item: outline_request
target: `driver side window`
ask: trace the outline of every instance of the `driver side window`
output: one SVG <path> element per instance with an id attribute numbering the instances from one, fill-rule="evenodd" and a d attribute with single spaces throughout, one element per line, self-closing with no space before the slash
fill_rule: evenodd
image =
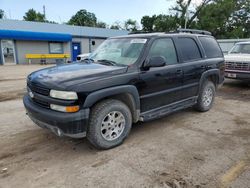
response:
<path id="1" fill-rule="evenodd" d="M 175 64 L 179 63 L 177 61 L 177 56 L 174 44 L 172 40 L 173 39 L 167 38 L 162 38 L 160 39 L 156 39 L 150 49 L 149 54 L 149 58 L 153 57 L 157 57 L 161 56 L 165 58 L 167 63 L 167 65 Z"/>

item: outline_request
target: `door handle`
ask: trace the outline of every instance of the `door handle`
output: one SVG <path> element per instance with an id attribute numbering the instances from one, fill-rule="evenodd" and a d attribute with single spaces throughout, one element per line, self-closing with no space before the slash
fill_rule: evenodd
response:
<path id="1" fill-rule="evenodd" d="M 181 75 L 183 71 L 181 70 L 177 70 L 176 73 L 176 75 Z"/>
<path id="2" fill-rule="evenodd" d="M 210 65 L 202 65 L 201 68 L 204 69 L 209 69 L 213 67 Z"/>

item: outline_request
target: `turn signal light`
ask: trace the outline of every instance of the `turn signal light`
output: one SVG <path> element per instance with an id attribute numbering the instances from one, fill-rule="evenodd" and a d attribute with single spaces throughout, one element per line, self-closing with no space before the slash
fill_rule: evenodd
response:
<path id="1" fill-rule="evenodd" d="M 75 112 L 79 111 L 79 106 L 67 106 L 66 108 L 66 112 Z"/>
<path id="2" fill-rule="evenodd" d="M 51 109 L 62 112 L 69 112 L 70 113 L 79 111 L 79 109 L 80 109 L 78 105 L 74 106 L 64 106 L 53 104 L 51 104 L 50 107 Z"/>

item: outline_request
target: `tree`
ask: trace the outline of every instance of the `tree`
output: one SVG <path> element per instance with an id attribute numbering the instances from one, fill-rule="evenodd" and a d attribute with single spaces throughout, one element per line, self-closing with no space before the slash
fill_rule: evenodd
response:
<path id="1" fill-rule="evenodd" d="M 171 7 L 171 11 L 174 11 L 175 16 L 179 18 L 179 24 L 183 29 L 185 26 L 185 21 L 187 25 L 186 26 L 187 28 L 191 26 L 193 23 L 193 22 L 197 17 L 204 7 L 210 3 L 214 1 L 215 0 L 202 0 L 198 6 L 195 4 L 193 4 L 192 3 L 192 0 L 177 0 L 176 3 L 176 7 L 175 5 L 172 9 Z M 192 9 L 192 11 L 191 9 L 189 13 L 189 11 L 188 9 L 189 9 L 191 5 L 193 6 Z M 190 16 L 189 18 L 189 14 L 190 13 Z M 188 20 L 185 19 L 188 18 Z"/>
<path id="2" fill-rule="evenodd" d="M 250 1 L 248 0 L 237 0 L 235 3 L 235 10 L 230 19 L 231 31 L 235 36 L 235 32 L 236 32 L 236 36 L 238 32 L 238 34 L 240 38 L 249 38 L 250 36 Z M 237 29 L 239 31 L 237 32 L 236 31 Z"/>
<path id="3" fill-rule="evenodd" d="M 97 19 L 94 13 L 88 12 L 87 10 L 83 9 L 81 10 L 79 10 L 76 14 L 72 16 L 70 20 L 68 22 L 69 25 L 88 26 L 91 27 L 96 27 L 97 25 Z"/>
<path id="4" fill-rule="evenodd" d="M 154 24 L 155 26 L 154 30 L 160 32 L 166 32 L 175 31 L 179 26 L 179 20 L 176 16 L 168 15 L 164 15 L 160 14 L 162 15 L 158 15 L 155 20 Z"/>
<path id="5" fill-rule="evenodd" d="M 101 28 L 107 28 L 107 24 L 104 22 L 99 21 L 96 23 L 96 27 Z"/>
<path id="6" fill-rule="evenodd" d="M 117 21 L 111 25 L 110 28 L 110 29 L 123 30 L 124 29 L 122 25 L 119 21 Z"/>
<path id="7" fill-rule="evenodd" d="M 150 32 L 167 32 L 175 30 L 179 27 L 179 18 L 178 18 L 175 16 L 169 15 L 165 15 L 162 14 L 158 15 L 153 15 L 152 17 L 148 16 L 144 16 L 141 21 L 142 27 L 143 27 L 143 31 Z"/>
<path id="8" fill-rule="evenodd" d="M 26 21 L 31 21 L 42 22 L 46 22 L 45 15 L 39 12 L 37 12 L 33 9 L 29 9 L 25 14 L 25 16 L 23 16 L 23 19 Z"/>
<path id="9" fill-rule="evenodd" d="M 145 31 L 150 32 L 154 31 L 154 26 L 157 16 L 155 15 L 151 16 L 153 17 L 147 16 L 143 16 L 141 20 L 142 28 L 143 26 L 142 30 Z"/>
<path id="10" fill-rule="evenodd" d="M 137 31 L 139 27 L 137 21 L 135 20 L 129 19 L 127 20 L 126 20 L 124 24 L 124 28 L 129 31 Z"/>
<path id="11" fill-rule="evenodd" d="M 1 8 L 0 10 L 0 18 L 1 20 L 4 16 L 4 12 Z"/>
<path id="12" fill-rule="evenodd" d="M 216 38 L 246 38 L 250 37 L 250 13 L 249 8 L 250 10 L 250 1 L 238 0 L 218 0 L 214 2 L 205 6 L 198 16 L 197 15 L 198 20 L 196 26 L 197 28 L 211 31 Z"/>
<path id="13" fill-rule="evenodd" d="M 117 25 L 112 25 L 111 24 L 110 29 L 120 30 L 120 27 Z"/>

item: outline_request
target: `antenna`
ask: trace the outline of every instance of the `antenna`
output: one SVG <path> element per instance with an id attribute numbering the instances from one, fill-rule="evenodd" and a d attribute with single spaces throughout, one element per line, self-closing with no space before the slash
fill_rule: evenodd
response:
<path id="1" fill-rule="evenodd" d="M 45 19 L 46 17 L 46 9 L 44 4 L 43 6 L 43 13 Z"/>

